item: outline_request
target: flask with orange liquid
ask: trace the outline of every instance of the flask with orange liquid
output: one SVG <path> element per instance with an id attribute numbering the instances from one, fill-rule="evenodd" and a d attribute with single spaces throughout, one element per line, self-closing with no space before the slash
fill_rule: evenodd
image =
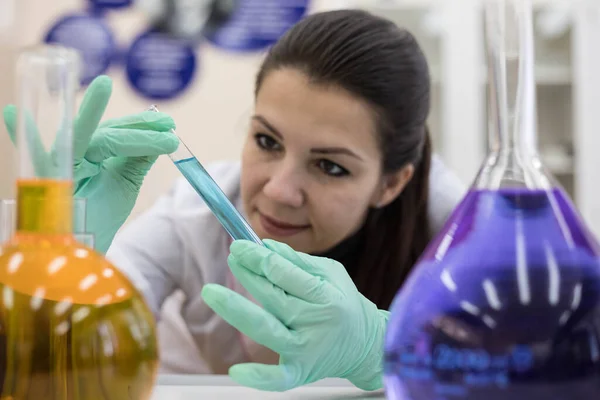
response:
<path id="1" fill-rule="evenodd" d="M 19 159 L 19 176 L 16 183 L 17 226 L 15 234 L 0 250 L 0 400 L 105 400 L 146 400 L 150 398 L 158 367 L 158 353 L 154 319 L 142 296 L 124 276 L 100 254 L 77 241 L 73 234 L 73 155 L 73 114 L 80 69 L 78 54 L 72 50 L 58 46 L 41 46 L 23 51 L 18 62 L 18 92 L 17 144 Z"/>

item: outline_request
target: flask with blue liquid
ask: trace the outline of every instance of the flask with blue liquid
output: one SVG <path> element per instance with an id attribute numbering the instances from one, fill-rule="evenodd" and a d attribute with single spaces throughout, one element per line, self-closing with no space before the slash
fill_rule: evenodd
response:
<path id="1" fill-rule="evenodd" d="M 490 148 L 488 156 L 471 187 L 442 230 L 431 242 L 392 304 L 385 345 L 385 385 L 387 397 L 392 400 L 533 400 L 588 400 L 600 397 L 600 248 L 567 194 L 544 167 L 537 152 L 537 136 L 532 15 L 530 0 L 490 0 L 484 3 L 489 81 Z"/>

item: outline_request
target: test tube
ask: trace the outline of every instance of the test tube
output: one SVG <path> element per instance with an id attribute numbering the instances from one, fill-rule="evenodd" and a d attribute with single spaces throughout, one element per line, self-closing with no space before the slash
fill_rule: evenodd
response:
<path id="1" fill-rule="evenodd" d="M 180 142 L 177 150 L 173 153 L 169 154 L 169 158 L 173 161 L 175 165 L 190 184 L 201 197 L 225 229 L 234 240 L 248 240 L 264 246 L 263 243 L 247 222 L 237 210 L 222 190 L 193 154 L 182 140 L 178 137 Z M 153 105 L 147 111 L 158 112 L 157 106 Z M 176 134 L 174 130 L 171 131 Z"/>

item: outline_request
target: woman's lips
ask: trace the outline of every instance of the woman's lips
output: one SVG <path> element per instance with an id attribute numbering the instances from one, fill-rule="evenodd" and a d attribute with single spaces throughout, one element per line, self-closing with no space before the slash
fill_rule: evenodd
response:
<path id="1" fill-rule="evenodd" d="M 282 237 L 291 236 L 296 234 L 310 227 L 310 225 L 298 225 L 286 223 L 273 218 L 263 214 L 259 211 L 260 221 L 262 226 L 266 233 L 275 236 Z"/>

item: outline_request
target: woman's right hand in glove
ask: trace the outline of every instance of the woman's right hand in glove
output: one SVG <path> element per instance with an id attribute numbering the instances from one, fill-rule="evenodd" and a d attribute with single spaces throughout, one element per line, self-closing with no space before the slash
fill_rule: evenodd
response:
<path id="1" fill-rule="evenodd" d="M 160 155 L 172 153 L 177 149 L 179 141 L 176 135 L 170 131 L 176 127 L 171 117 L 163 113 L 148 111 L 100 122 L 107 106 L 112 90 L 112 80 L 106 76 L 99 76 L 88 87 L 73 125 L 74 195 L 87 199 L 86 231 L 95 234 L 96 250 L 105 253 L 109 247 L 115 235 L 133 209 L 145 176 Z M 44 152 L 35 126 L 27 132 L 29 140 L 38 141 L 34 164 L 37 170 L 50 168 L 52 164 L 52 155 Z M 16 106 L 9 105 L 4 108 L 4 120 L 9 134 L 14 144 L 17 119 Z"/>

